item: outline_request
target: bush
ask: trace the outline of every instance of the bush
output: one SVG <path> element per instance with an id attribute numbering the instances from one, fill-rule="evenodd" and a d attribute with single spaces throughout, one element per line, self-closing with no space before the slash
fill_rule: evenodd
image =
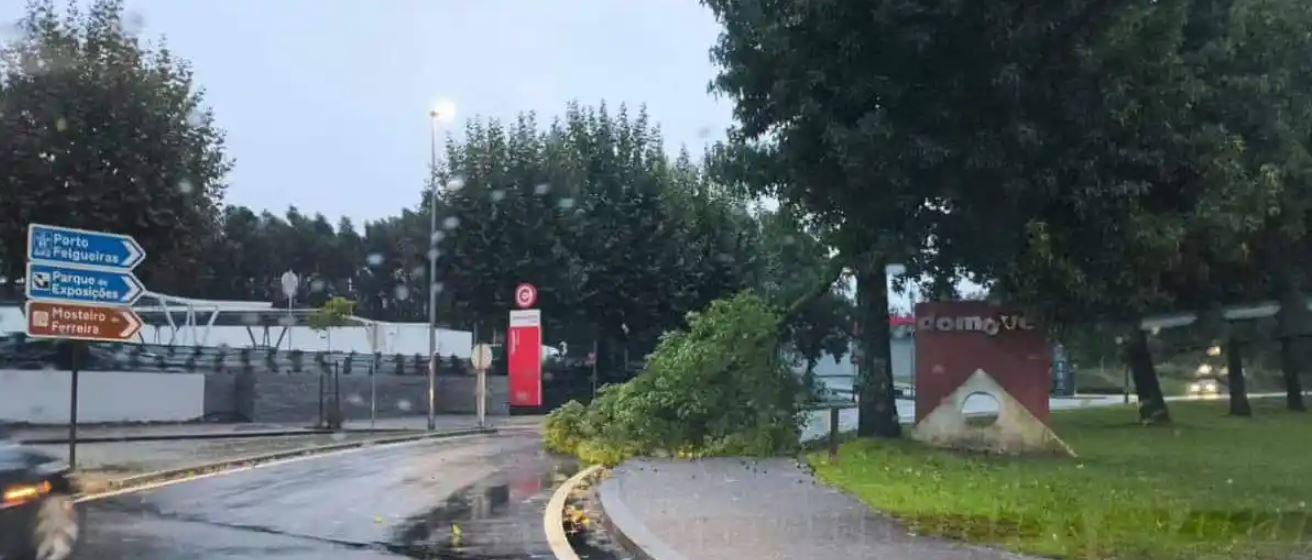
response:
<path id="1" fill-rule="evenodd" d="M 643 373 L 627 383 L 605 387 L 588 408 L 573 401 L 550 414 L 547 426 L 547 445 L 551 450 L 578 455 L 583 461 L 613 464 L 636 455 L 700 456 L 705 455 L 772 455 L 796 451 L 801 427 L 800 403 L 805 397 L 800 384 L 778 355 L 779 316 L 763 300 L 747 292 L 730 299 L 713 302 L 706 311 L 688 315 L 688 330 L 666 334 L 650 358 Z"/>

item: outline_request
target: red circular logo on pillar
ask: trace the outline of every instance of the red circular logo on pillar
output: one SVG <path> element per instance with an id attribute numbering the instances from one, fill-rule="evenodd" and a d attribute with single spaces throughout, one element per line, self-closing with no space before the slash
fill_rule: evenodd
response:
<path id="1" fill-rule="evenodd" d="M 532 284 L 522 283 L 516 287 L 514 294 L 515 303 L 519 308 L 524 309 L 531 308 L 537 302 L 537 290 Z"/>

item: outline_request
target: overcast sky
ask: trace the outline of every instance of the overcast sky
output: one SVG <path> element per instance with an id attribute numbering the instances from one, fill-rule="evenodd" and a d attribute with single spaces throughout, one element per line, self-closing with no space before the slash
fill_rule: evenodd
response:
<path id="1" fill-rule="evenodd" d="M 731 104 L 706 92 L 714 71 L 707 52 L 719 30 L 711 14 L 695 0 L 351 0 L 125 0 L 129 18 L 144 40 L 165 36 L 172 51 L 192 63 L 196 78 L 227 137 L 228 152 L 237 162 L 229 178 L 227 202 L 280 212 L 292 204 L 305 211 L 360 220 L 381 218 L 418 202 L 429 154 L 427 109 L 440 97 L 451 98 L 458 106 L 457 130 L 466 118 L 477 115 L 510 119 L 519 111 L 536 110 L 544 122 L 562 111 L 566 101 L 646 104 L 651 118 L 661 125 L 671 154 L 684 144 L 696 155 L 707 142 L 720 138 L 731 121 Z M 21 17 L 23 1 L 2 0 L 0 18 L 8 22 Z"/>

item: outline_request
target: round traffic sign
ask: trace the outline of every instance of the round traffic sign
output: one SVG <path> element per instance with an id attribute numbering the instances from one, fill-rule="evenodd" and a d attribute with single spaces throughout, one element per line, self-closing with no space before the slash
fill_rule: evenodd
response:
<path id="1" fill-rule="evenodd" d="M 490 345 L 486 344 L 479 344 L 473 347 L 471 355 L 471 365 L 477 370 L 485 370 L 491 367 L 492 363 L 492 349 Z"/>
<path id="2" fill-rule="evenodd" d="M 519 308 L 524 309 L 531 308 L 537 302 L 537 290 L 532 284 L 526 283 L 521 283 L 516 288 L 514 294 L 515 303 Z"/>

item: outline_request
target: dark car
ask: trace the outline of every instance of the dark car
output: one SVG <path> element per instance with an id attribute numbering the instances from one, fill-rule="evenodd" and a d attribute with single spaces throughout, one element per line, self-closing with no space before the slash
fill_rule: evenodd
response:
<path id="1" fill-rule="evenodd" d="M 4 436 L 0 427 L 0 514 L 0 560 L 63 560 L 72 555 L 79 534 L 79 517 L 73 500 L 67 465 L 60 460 L 11 443 Z"/>

